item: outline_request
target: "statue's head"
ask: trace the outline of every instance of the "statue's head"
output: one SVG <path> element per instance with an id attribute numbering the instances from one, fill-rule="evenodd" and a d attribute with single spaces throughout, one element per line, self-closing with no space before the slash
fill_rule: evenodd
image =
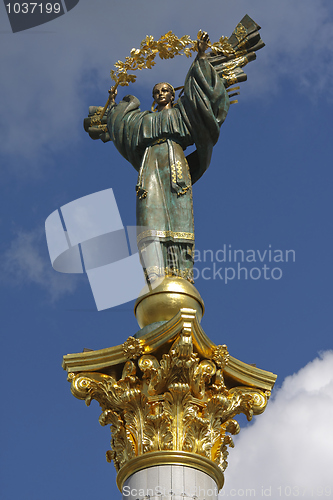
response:
<path id="1" fill-rule="evenodd" d="M 175 91 L 172 85 L 166 82 L 162 82 L 156 84 L 153 89 L 152 93 L 154 101 L 157 105 L 158 110 L 166 108 L 172 108 L 175 96 Z"/>

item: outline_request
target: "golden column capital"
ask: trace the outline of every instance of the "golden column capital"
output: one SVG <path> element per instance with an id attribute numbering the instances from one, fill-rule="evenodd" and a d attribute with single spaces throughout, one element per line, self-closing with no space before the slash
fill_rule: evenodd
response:
<path id="1" fill-rule="evenodd" d="M 120 490 L 128 477 L 139 470 L 155 465 L 176 463 L 193 467 L 209 474 L 216 482 L 220 490 L 223 485 L 223 473 L 227 465 L 228 448 L 233 446 L 232 435 L 237 434 L 241 428 L 234 417 L 243 412 L 248 420 L 264 411 L 270 394 L 267 381 L 271 379 L 273 385 L 275 378 L 273 374 L 259 370 L 266 381 L 266 387 L 256 387 L 242 383 L 241 376 L 237 380 L 228 373 L 228 366 L 232 360 L 225 345 L 216 346 L 211 343 L 209 348 L 201 349 L 197 337 L 195 311 L 184 309 L 178 315 L 187 321 L 179 321 L 171 341 L 165 336 L 166 341 L 154 343 L 154 332 L 139 339 L 130 336 L 117 352 L 121 353 L 118 365 L 115 361 L 104 372 L 94 371 L 69 372 L 68 377 L 73 395 L 89 404 L 95 398 L 103 409 L 99 421 L 102 426 L 111 425 L 111 449 L 106 454 L 108 462 L 113 461 L 118 474 L 117 483 Z M 240 362 L 243 369 L 243 379 L 249 381 L 253 367 Z M 166 332 L 173 326 L 171 321 L 159 328 L 158 339 L 163 328 Z M 245 375 L 247 365 L 249 373 Z"/>

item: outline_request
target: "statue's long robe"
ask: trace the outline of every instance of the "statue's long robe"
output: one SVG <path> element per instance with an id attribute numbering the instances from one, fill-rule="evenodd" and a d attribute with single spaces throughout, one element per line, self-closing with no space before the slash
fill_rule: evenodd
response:
<path id="1" fill-rule="evenodd" d="M 143 262 L 143 266 L 148 277 L 154 276 L 174 275 L 181 276 L 192 281 L 193 269 L 194 233 L 192 195 L 191 185 L 202 175 L 209 165 L 213 147 L 218 140 L 220 127 L 226 117 L 229 107 L 229 99 L 223 82 L 206 58 L 197 57 L 189 70 L 185 83 L 184 93 L 173 108 L 158 112 L 140 111 L 140 103 L 136 97 L 128 95 L 117 105 L 112 106 L 108 114 L 108 128 L 110 136 L 122 156 L 128 160 L 139 173 L 137 188 L 137 210 L 138 244 Z M 191 144 L 196 144 L 196 151 L 185 158 L 184 151 Z"/>

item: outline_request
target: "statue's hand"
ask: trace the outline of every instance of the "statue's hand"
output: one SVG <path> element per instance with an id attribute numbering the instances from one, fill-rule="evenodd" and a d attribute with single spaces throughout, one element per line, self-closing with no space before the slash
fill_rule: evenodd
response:
<path id="1" fill-rule="evenodd" d="M 197 46 L 198 54 L 199 57 L 203 57 L 205 56 L 205 52 L 209 45 L 210 41 L 209 36 L 207 32 L 202 32 L 201 36 L 200 37 L 197 42 Z"/>
<path id="2" fill-rule="evenodd" d="M 114 103 L 115 102 L 115 98 L 117 94 L 117 89 L 113 87 L 108 91 L 110 95 L 109 100 L 110 103 Z"/>

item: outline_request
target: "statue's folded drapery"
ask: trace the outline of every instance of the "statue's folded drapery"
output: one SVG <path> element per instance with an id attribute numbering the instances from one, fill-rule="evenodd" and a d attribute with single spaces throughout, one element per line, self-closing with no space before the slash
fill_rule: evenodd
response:
<path id="1" fill-rule="evenodd" d="M 137 209 L 138 245 L 143 265 L 147 278 L 151 280 L 158 276 L 176 275 L 193 281 L 194 226 L 193 222 L 192 185 L 205 171 L 209 165 L 213 146 L 217 142 L 221 125 L 225 119 L 229 108 L 229 100 L 223 81 L 205 57 L 197 57 L 191 67 L 185 81 L 184 93 L 172 109 L 164 109 L 160 112 L 140 111 L 140 103 L 136 97 L 128 95 L 118 104 L 113 104 L 108 113 L 108 128 L 111 139 L 123 157 L 127 159 L 139 173 L 137 188 Z M 185 158 L 184 150 L 194 143 L 197 150 Z"/>

